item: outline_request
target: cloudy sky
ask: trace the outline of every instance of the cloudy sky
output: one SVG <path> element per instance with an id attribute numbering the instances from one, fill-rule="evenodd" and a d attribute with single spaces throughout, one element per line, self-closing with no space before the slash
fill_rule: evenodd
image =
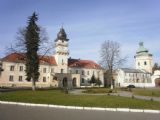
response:
<path id="1" fill-rule="evenodd" d="M 69 46 L 70 54 L 71 58 L 91 59 L 95 61 L 100 61 L 99 52 L 101 44 L 106 40 L 112 40 L 120 43 L 122 50 L 122 56 L 128 56 L 128 62 L 124 65 L 127 66 L 134 67 L 134 59 L 133 57 L 140 41 L 143 41 L 146 48 L 152 53 L 154 58 L 154 62 L 160 62 L 160 4 L 160 0 L 0 0 L 0 57 L 4 56 L 6 52 L 6 47 L 14 43 L 18 29 L 19 28 L 26 26 L 27 21 L 27 17 L 31 15 L 35 10 L 39 15 L 39 19 L 38 24 L 46 28 L 49 37 L 49 41 L 53 43 L 57 33 L 61 27 L 62 23 L 70 40 Z"/>

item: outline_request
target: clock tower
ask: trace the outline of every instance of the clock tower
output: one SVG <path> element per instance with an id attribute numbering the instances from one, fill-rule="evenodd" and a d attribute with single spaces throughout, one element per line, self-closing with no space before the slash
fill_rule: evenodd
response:
<path id="1" fill-rule="evenodd" d="M 58 68 L 58 73 L 68 73 L 68 57 L 69 53 L 68 48 L 68 43 L 69 39 L 67 39 L 67 36 L 64 29 L 62 28 L 64 27 L 61 27 L 59 33 L 58 31 L 57 38 L 55 40 L 55 58 Z"/>

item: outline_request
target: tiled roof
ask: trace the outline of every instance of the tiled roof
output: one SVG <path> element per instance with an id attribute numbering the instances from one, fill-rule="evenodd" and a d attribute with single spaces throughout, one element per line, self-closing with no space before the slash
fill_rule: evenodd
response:
<path id="1" fill-rule="evenodd" d="M 25 58 L 25 54 L 23 53 L 12 53 L 6 56 L 7 57 L 2 58 L 2 61 L 15 62 L 24 62 Z M 40 63 L 45 64 L 57 65 L 56 64 L 56 62 L 54 56 L 40 56 L 42 55 L 39 56 L 40 62 Z"/>
<path id="2" fill-rule="evenodd" d="M 82 68 L 97 69 L 101 69 L 101 66 L 96 63 L 95 62 L 91 60 L 87 60 L 73 59 L 69 58 L 68 61 L 68 66 L 71 67 L 78 67 Z M 25 54 L 23 53 L 12 53 L 6 56 L 7 57 L 2 58 L 2 61 L 15 62 L 24 62 L 25 58 Z M 43 56 L 39 55 L 40 63 L 43 64 L 57 65 L 56 61 L 54 56 Z"/>
<path id="3" fill-rule="evenodd" d="M 94 62 L 95 61 L 87 60 L 74 59 L 70 59 L 69 57 L 68 62 L 68 66 L 71 67 L 79 67 L 93 69 L 101 69 L 101 66 Z"/>
<path id="4" fill-rule="evenodd" d="M 25 54 L 21 53 L 12 53 L 8 55 L 3 58 L 2 57 L 2 61 L 16 62 L 23 62 L 25 58 Z"/>

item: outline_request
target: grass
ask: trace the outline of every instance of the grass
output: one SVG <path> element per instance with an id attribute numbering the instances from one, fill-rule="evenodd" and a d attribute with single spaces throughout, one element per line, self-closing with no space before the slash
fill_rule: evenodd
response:
<path id="1" fill-rule="evenodd" d="M 81 95 L 63 94 L 65 93 L 59 90 L 38 90 L 35 92 L 34 92 L 30 90 L 23 90 L 21 91 L 17 91 L 5 93 L 0 94 L 0 100 L 5 101 L 10 101 L 36 103 L 47 104 L 51 104 L 73 106 L 79 106 L 98 107 L 111 107 L 116 108 L 114 107 L 131 108 L 152 109 L 160 109 L 160 102 L 152 101 L 148 101 L 135 99 L 122 97 L 116 96 L 112 96 L 100 95 L 102 96 L 96 95 Z"/>
<path id="2" fill-rule="evenodd" d="M 160 89 L 150 89 L 140 88 L 139 88 L 132 89 L 132 92 L 136 95 L 148 96 L 159 97 L 160 97 Z"/>
<path id="3" fill-rule="evenodd" d="M 113 90 L 112 90 L 108 88 L 89 88 L 84 91 L 82 92 L 85 93 L 93 94 L 102 93 L 115 93 L 117 91 Z"/>

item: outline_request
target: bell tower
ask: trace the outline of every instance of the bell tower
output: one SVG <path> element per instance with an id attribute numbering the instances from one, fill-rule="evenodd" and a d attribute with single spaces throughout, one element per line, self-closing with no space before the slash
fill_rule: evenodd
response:
<path id="1" fill-rule="evenodd" d="M 143 42 L 140 42 L 139 45 L 139 47 L 136 52 L 135 59 L 136 69 L 143 69 L 150 73 L 152 73 L 152 69 L 153 63 L 152 58 L 152 54 L 150 54 L 148 50 L 145 48 L 144 49 Z"/>
<path id="2" fill-rule="evenodd" d="M 58 66 L 58 73 L 67 73 L 68 71 L 68 58 L 69 54 L 68 47 L 68 43 L 69 39 L 67 39 L 67 34 L 66 34 L 64 29 L 62 28 L 64 27 L 61 27 L 59 33 L 58 31 L 57 38 L 55 40 L 55 59 Z"/>

